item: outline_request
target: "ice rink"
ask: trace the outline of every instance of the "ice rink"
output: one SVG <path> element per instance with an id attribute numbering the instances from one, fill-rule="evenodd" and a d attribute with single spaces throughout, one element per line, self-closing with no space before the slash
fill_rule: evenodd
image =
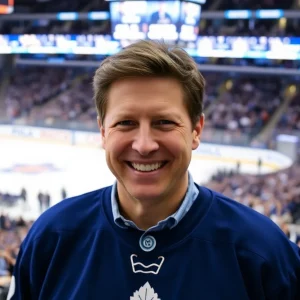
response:
<path id="1" fill-rule="evenodd" d="M 8 140 L 0 139 L 0 191 L 3 193 L 19 194 L 22 188 L 26 187 L 28 199 L 26 205 L 20 200 L 16 206 L 9 208 L 2 205 L 0 210 L 14 217 L 22 216 L 27 219 L 35 219 L 40 214 L 37 196 L 39 192 L 45 193 L 48 192 L 51 196 L 51 206 L 61 201 L 61 190 L 64 186 L 68 197 L 73 196 L 103 187 L 114 183 L 114 176 L 110 173 L 105 161 L 105 152 L 101 149 L 40 143 L 31 141 L 21 140 Z M 195 154 L 193 158 L 189 169 L 193 176 L 195 181 L 199 183 L 204 183 L 219 169 L 236 169 L 236 161 L 226 162 L 218 160 L 207 159 Z M 257 173 L 257 168 L 256 164 L 241 164 L 240 171 L 246 173 Z M 271 170 L 263 166 L 261 172 L 269 172 Z"/>

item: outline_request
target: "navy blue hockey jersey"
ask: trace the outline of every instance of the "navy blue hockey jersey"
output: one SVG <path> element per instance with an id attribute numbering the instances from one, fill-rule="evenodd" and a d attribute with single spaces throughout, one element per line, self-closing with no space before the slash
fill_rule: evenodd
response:
<path id="1" fill-rule="evenodd" d="M 134 228 L 122 229 L 114 223 L 111 205 L 111 187 L 106 188 L 65 200 L 48 210 L 36 221 L 22 245 L 17 261 L 11 291 L 11 299 L 42 300 L 115 300 L 188 300 L 192 299 L 207 300 L 263 300 L 300 300 L 300 267 L 299 248 L 288 240 L 276 224 L 264 216 L 245 206 L 203 187 L 197 186 L 199 194 L 192 207 L 178 225 L 172 229 L 144 233 Z"/>

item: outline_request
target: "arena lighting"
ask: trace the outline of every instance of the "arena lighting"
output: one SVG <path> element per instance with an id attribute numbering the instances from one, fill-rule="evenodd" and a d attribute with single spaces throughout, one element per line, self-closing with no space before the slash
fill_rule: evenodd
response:
<path id="1" fill-rule="evenodd" d="M 252 11 L 250 10 L 228 10 L 224 12 L 224 17 L 227 19 L 250 19 L 252 15 Z"/>
<path id="2" fill-rule="evenodd" d="M 87 19 L 90 20 L 109 20 L 110 16 L 109 12 L 103 11 L 95 11 L 93 12 L 89 12 L 87 15 Z M 75 12 L 61 12 L 56 14 L 56 19 L 60 21 L 64 21 L 77 20 L 79 19 L 79 13 Z"/>
<path id="3" fill-rule="evenodd" d="M 63 19 L 63 21 L 72 20 L 78 20 L 78 13 L 74 12 L 59 12 L 61 13 L 57 13 L 57 19 L 62 21 Z"/>
<path id="4" fill-rule="evenodd" d="M 268 10 L 258 10 L 254 13 L 256 13 L 256 18 L 259 19 L 279 19 L 284 16 L 284 11 L 280 9 L 272 9 Z"/>
<path id="5" fill-rule="evenodd" d="M 227 91 L 231 90 L 233 86 L 233 84 L 232 80 L 227 80 L 225 86 Z"/>
<path id="6" fill-rule="evenodd" d="M 88 19 L 91 20 L 107 20 L 111 17 L 110 16 L 109 12 L 103 11 L 97 11 L 93 12 L 89 12 L 88 15 Z"/>
<path id="7" fill-rule="evenodd" d="M 296 93 L 297 89 L 295 85 L 291 85 L 290 87 L 289 85 L 288 91 L 290 95 L 290 96 L 294 96 Z"/>

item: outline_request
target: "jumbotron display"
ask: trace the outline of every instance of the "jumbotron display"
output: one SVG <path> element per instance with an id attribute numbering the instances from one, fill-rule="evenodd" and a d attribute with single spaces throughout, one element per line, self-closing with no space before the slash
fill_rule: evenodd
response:
<path id="1" fill-rule="evenodd" d="M 145 39 L 173 41 L 194 41 L 197 39 L 201 10 L 201 5 L 191 2 L 183 1 L 138 1 L 130 1 L 114 2 L 110 2 L 110 10 L 112 29 L 112 35 L 115 40 L 133 40 Z"/>
<path id="2" fill-rule="evenodd" d="M 14 10 L 14 0 L 0 0 L 0 14 L 9 14 L 13 12 Z"/>

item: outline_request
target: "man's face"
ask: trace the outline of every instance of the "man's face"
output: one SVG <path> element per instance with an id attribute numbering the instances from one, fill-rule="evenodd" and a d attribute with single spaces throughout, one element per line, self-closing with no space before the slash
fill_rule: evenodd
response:
<path id="1" fill-rule="evenodd" d="M 103 146 L 106 151 L 106 158 L 108 166 L 117 179 L 118 183 L 118 191 L 120 199 L 136 198 L 142 201 L 154 200 L 159 201 L 165 199 L 169 200 L 185 193 L 188 182 L 187 170 L 191 159 L 191 151 L 198 147 L 200 135 L 204 122 L 203 116 L 193 129 L 189 115 L 183 99 L 183 91 L 181 85 L 177 80 L 168 78 L 131 78 L 117 81 L 110 87 L 104 124 L 99 123 L 103 141 Z"/>

